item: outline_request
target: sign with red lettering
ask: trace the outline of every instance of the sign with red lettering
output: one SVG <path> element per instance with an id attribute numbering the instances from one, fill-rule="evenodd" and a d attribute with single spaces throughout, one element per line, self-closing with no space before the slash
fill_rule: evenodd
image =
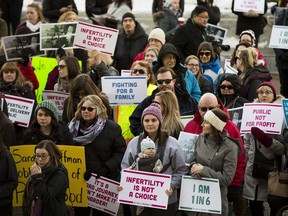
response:
<path id="1" fill-rule="evenodd" d="M 246 103 L 243 108 L 242 121 L 241 126 L 240 133 L 250 133 L 251 129 L 251 127 L 257 127 L 264 131 L 265 132 L 271 134 L 280 134 L 282 130 L 282 125 L 284 118 L 281 104 L 267 103 Z"/>
<path id="2" fill-rule="evenodd" d="M 63 110 L 64 104 L 65 99 L 69 96 L 69 93 L 62 92 L 58 91 L 48 90 L 43 90 L 42 92 L 43 100 L 48 100 L 53 101 L 56 106 L 58 115 L 60 117 L 62 117 Z"/>
<path id="3" fill-rule="evenodd" d="M 97 175 L 92 173 L 92 177 L 87 182 L 87 190 L 88 206 L 99 210 L 107 213 L 111 215 L 117 215 L 117 214 L 119 207 L 119 203 L 117 202 L 118 194 L 117 187 L 119 184 L 119 182 L 114 181 L 104 177 L 96 178 Z"/>
<path id="4" fill-rule="evenodd" d="M 116 43 L 118 36 L 119 30 L 106 27 L 102 26 L 95 25 L 83 22 L 79 22 L 76 29 L 76 32 L 74 40 L 74 46 L 79 48 L 86 49 L 96 50 L 113 56 L 116 44 Z"/>
<path id="5" fill-rule="evenodd" d="M 163 209 L 167 209 L 168 201 L 168 196 L 165 191 L 170 188 L 171 180 L 171 175 L 162 174 L 124 169 L 121 174 L 121 179 L 120 184 L 123 188 L 123 190 L 119 192 L 118 198 L 118 202 L 121 203 L 132 205 L 142 206 L 146 207 Z"/>
<path id="6" fill-rule="evenodd" d="M 260 14 L 264 14 L 264 12 L 265 0 L 234 0 L 234 11 L 241 12 L 247 12 L 251 10 L 255 12 Z"/>

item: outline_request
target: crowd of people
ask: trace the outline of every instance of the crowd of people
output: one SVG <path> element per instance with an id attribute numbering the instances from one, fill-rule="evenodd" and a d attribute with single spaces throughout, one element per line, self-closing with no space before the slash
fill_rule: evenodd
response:
<path id="1" fill-rule="evenodd" d="M 288 97 L 288 91 L 286 75 L 288 54 L 286 49 L 275 48 L 277 66 L 279 70 L 281 89 L 278 93 L 264 57 L 258 47 L 259 38 L 265 26 L 265 14 L 267 10 L 267 0 L 263 1 L 263 14 L 254 11 L 240 12 L 234 10 L 234 0 L 232 4 L 232 12 L 238 16 L 236 30 L 239 39 L 227 63 L 232 70 L 226 71 L 226 67 L 220 62 L 221 47 L 215 47 L 207 35 L 205 28 L 207 23 L 218 25 L 221 15 L 219 8 L 213 4 L 213 0 L 197 0 L 197 5 L 185 23 L 181 23 L 184 11 L 184 0 L 153 0 L 152 14 L 155 27 L 148 35 L 133 14 L 133 2 L 129 0 L 112 0 L 94 1 L 86 0 L 86 13 L 93 24 L 120 29 L 113 56 L 93 50 L 60 47 L 47 53 L 48 57 L 55 58 L 57 63 L 48 75 L 46 83 L 39 83 L 29 53 L 22 53 L 22 59 L 17 61 L 7 61 L 4 54 L 4 46 L 0 43 L 0 216 L 13 216 L 13 194 L 18 184 L 17 168 L 9 149 L 13 145 L 35 145 L 33 154 L 35 161 L 30 168 L 30 174 L 25 187 L 22 208 L 23 215 L 47 216 L 82 215 L 104 216 L 109 214 L 90 207 L 78 207 L 68 208 L 65 203 L 65 194 L 69 188 L 68 171 L 61 162 L 62 153 L 57 145 L 84 146 L 86 169 L 82 177 L 85 181 L 89 180 L 93 173 L 116 181 L 121 180 L 121 170 L 127 169 L 171 175 L 171 186 L 165 189 L 165 193 L 168 197 L 167 210 L 123 204 L 123 216 L 168 215 L 217 215 L 190 211 L 178 211 L 182 175 L 189 175 L 199 179 L 203 177 L 218 179 L 221 193 L 221 216 L 244 216 L 248 210 L 252 216 L 264 216 L 264 202 L 268 202 L 271 210 L 270 215 L 275 216 L 279 208 L 287 204 L 288 190 L 286 198 L 268 199 L 268 176 L 260 177 L 254 175 L 254 162 L 257 152 L 276 162 L 279 170 L 287 169 L 288 130 L 284 123 L 279 135 L 270 134 L 260 127 L 251 127 L 248 133 L 240 134 L 239 123 L 242 119 L 237 115 L 230 116 L 229 110 L 243 107 L 245 103 L 281 104 L 281 100 Z M 26 20 L 20 23 L 20 18 L 23 1 L 2 0 L 0 4 L 0 36 L 19 35 L 39 32 L 42 24 L 47 23 L 78 22 L 78 8 L 73 0 L 43 0 L 42 5 L 34 2 L 27 6 Z M 110 104 L 107 92 L 103 91 L 101 80 L 104 76 L 120 76 L 124 70 L 128 70 L 131 77 L 145 76 L 145 90 L 147 97 L 137 105 L 133 104 L 115 106 Z M 15 121 L 10 120 L 10 106 L 5 97 L 10 95 L 34 101 L 30 123 L 27 128 Z M 69 94 L 63 102 L 63 113 L 59 114 L 56 104 L 50 100 L 37 100 L 36 90 L 43 84 L 43 89 Z M 183 150 L 178 141 L 181 132 L 199 135 L 191 154 L 192 162 L 187 166 Z M 279 25 L 287 26 L 288 0 L 281 0 L 278 6 L 283 9 L 276 21 Z M 182 115 L 191 118 L 187 124 L 181 120 Z M 124 189 L 122 184 L 118 188 L 119 194 Z M 12 4 L 16 11 L 11 11 Z M 70 34 L 69 41 L 73 40 Z"/>

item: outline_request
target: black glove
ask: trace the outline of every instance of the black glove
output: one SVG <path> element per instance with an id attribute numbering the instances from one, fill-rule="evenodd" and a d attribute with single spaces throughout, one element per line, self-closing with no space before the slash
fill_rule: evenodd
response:
<path id="1" fill-rule="evenodd" d="M 27 66 L 29 62 L 30 61 L 29 56 L 30 55 L 26 49 L 23 49 L 21 53 L 21 59 L 22 57 L 21 63 L 22 65 Z"/>
<path id="2" fill-rule="evenodd" d="M 288 53 L 284 53 L 280 55 L 279 58 L 281 61 L 286 62 L 288 61 Z"/>
<path id="3" fill-rule="evenodd" d="M 91 177 L 92 175 L 92 173 L 90 170 L 86 170 L 84 174 L 84 178 L 87 182 Z"/>
<path id="4" fill-rule="evenodd" d="M 58 48 L 56 52 L 56 55 L 59 55 L 59 58 L 63 58 L 62 57 L 66 56 L 66 52 L 65 51 L 63 48 Z"/>
<path id="5" fill-rule="evenodd" d="M 97 173 L 97 177 L 99 178 L 101 176 L 106 176 L 107 177 L 109 172 L 109 168 L 108 167 L 104 165 Z"/>

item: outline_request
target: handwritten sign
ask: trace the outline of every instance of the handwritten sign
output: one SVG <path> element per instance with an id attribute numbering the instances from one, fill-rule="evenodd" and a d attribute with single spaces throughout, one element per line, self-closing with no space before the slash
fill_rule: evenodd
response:
<path id="1" fill-rule="evenodd" d="M 234 3 L 234 11 L 243 12 L 248 12 L 249 10 L 253 10 L 255 12 L 260 14 L 264 14 L 265 0 L 235 0 Z"/>
<path id="2" fill-rule="evenodd" d="M 182 176 L 181 190 L 180 195 L 179 206 L 179 210 L 191 211 L 202 212 L 217 214 L 221 214 L 221 196 L 219 183 L 219 179 L 213 179 L 207 178 L 197 179 L 190 176 Z"/>
<path id="3" fill-rule="evenodd" d="M 28 127 L 31 118 L 34 102 L 34 100 L 16 96 L 8 95 L 6 93 L 5 98 L 7 102 L 8 111 L 9 119 L 13 122 L 14 122 L 18 125 L 24 127 Z"/>
<path id="4" fill-rule="evenodd" d="M 87 188 L 88 206 L 102 211 L 107 213 L 111 215 L 117 215 L 117 214 L 119 207 L 119 203 L 117 202 L 118 196 L 117 186 L 119 185 L 119 182 L 114 181 L 104 177 L 99 177 L 101 178 L 96 179 L 96 175 L 92 173 L 92 177 L 87 182 Z"/>
<path id="5" fill-rule="evenodd" d="M 108 55 L 113 55 L 115 49 L 116 43 L 118 36 L 119 31 L 116 29 L 109 28 L 101 26 L 95 25 L 90 24 L 82 22 L 79 22 L 76 29 L 76 32 L 74 40 L 74 46 L 79 47 L 85 49 L 85 48 L 90 49 L 95 49 L 103 53 L 110 54 Z"/>
<path id="6" fill-rule="evenodd" d="M 111 105 L 135 104 L 138 104 L 142 102 L 147 96 L 147 82 L 146 77 L 142 76 L 134 76 L 128 77 L 112 76 L 114 77 L 109 76 L 105 76 L 101 78 L 102 84 L 102 91 L 106 93 L 109 99 Z"/>
<path id="7" fill-rule="evenodd" d="M 76 206 L 80 206 L 87 207 L 87 186 L 86 182 L 83 177 L 85 170 L 86 172 L 84 147 L 68 146 L 62 145 L 58 145 L 58 146 L 62 152 L 62 162 L 68 171 L 69 184 L 69 188 L 66 192 L 65 200 L 67 205 Z M 26 183 L 30 174 L 30 168 L 35 162 L 34 151 L 35 145 L 24 145 L 22 146 L 11 146 L 10 151 L 13 157 L 16 164 L 18 177 L 18 186 L 14 192 L 13 199 L 13 206 L 22 206 L 22 201 L 23 195 Z"/>
<path id="8" fill-rule="evenodd" d="M 288 49 L 288 26 L 281 26 L 273 25 L 271 34 L 270 38 L 269 47 L 271 48 L 275 48 Z"/>
<path id="9" fill-rule="evenodd" d="M 47 90 L 43 90 L 42 94 L 43 96 L 43 100 L 48 100 L 53 101 L 56 106 L 57 110 L 58 116 L 62 116 L 64 104 L 65 99 L 69 96 L 69 93 L 62 92 L 58 91 Z"/>
<path id="10" fill-rule="evenodd" d="M 257 127 L 264 131 L 264 132 L 272 134 L 280 134 L 282 130 L 283 114 L 282 108 L 281 104 L 267 103 L 246 103 L 243 108 L 242 121 L 241 126 L 240 133 L 250 133 L 251 129 L 251 127 Z"/>
<path id="11" fill-rule="evenodd" d="M 282 99 L 282 103 L 283 111 L 285 119 L 286 127 L 288 127 L 288 99 Z"/>
<path id="12" fill-rule="evenodd" d="M 171 176 L 169 175 L 146 172 L 136 171 L 126 169 L 122 171 L 120 184 L 123 188 L 123 190 L 119 192 L 118 198 L 118 202 L 121 203 L 148 207 L 152 208 L 167 209 L 168 199 L 168 195 L 164 192 L 170 188 Z"/>

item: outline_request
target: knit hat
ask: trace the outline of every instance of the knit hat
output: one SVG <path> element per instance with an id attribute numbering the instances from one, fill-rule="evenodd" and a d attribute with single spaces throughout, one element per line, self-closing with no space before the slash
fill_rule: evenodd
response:
<path id="1" fill-rule="evenodd" d="M 250 36 L 254 47 L 255 45 L 255 40 L 256 42 L 255 34 L 253 30 L 249 29 L 250 30 L 246 30 L 242 31 L 239 37 L 239 38 L 243 37 L 241 36 L 246 34 Z"/>
<path id="2" fill-rule="evenodd" d="M 197 5 L 199 6 L 196 6 L 194 10 L 192 11 L 191 16 L 192 18 L 194 15 L 198 15 L 204 12 L 208 12 L 207 8 L 201 5 Z"/>
<path id="3" fill-rule="evenodd" d="M 152 103 L 149 107 L 145 108 L 142 114 L 141 121 L 143 124 L 143 119 L 145 115 L 149 115 L 147 114 L 153 115 L 158 119 L 161 124 L 162 124 L 162 117 L 161 108 L 159 104 L 157 103 Z"/>
<path id="4" fill-rule="evenodd" d="M 122 18 L 122 22 L 121 22 L 122 24 L 124 19 L 130 17 L 128 18 L 132 18 L 135 23 L 136 23 L 135 15 L 130 12 L 128 12 L 124 14 Z"/>
<path id="5" fill-rule="evenodd" d="M 151 39 L 155 39 L 159 40 L 162 44 L 163 45 L 164 45 L 166 41 L 165 39 L 165 35 L 164 31 L 160 28 L 157 28 L 153 29 L 149 35 L 148 40 L 149 41 Z"/>
<path id="6" fill-rule="evenodd" d="M 218 130 L 222 132 L 226 124 L 227 123 L 223 121 L 211 110 L 210 110 L 206 112 L 204 116 L 204 120 L 208 121 L 208 122 Z"/>
<path id="7" fill-rule="evenodd" d="M 45 100 L 43 101 L 39 104 L 37 106 L 34 113 L 35 113 L 35 116 L 40 108 L 45 108 L 51 111 L 53 114 L 56 120 L 58 121 L 58 115 L 56 105 L 54 104 L 55 103 L 49 100 Z"/>
<path id="8" fill-rule="evenodd" d="M 275 101 L 276 97 L 276 93 L 277 91 L 275 86 L 270 82 L 266 81 L 267 82 L 262 82 L 259 86 L 258 84 L 257 91 L 260 87 L 265 86 L 267 86 L 271 88 L 273 92 L 274 98 Z"/>
<path id="9" fill-rule="evenodd" d="M 151 140 L 147 135 L 147 138 L 144 138 L 141 142 L 141 152 L 145 152 L 143 151 L 150 148 L 155 149 L 155 144 L 153 140 Z"/>

